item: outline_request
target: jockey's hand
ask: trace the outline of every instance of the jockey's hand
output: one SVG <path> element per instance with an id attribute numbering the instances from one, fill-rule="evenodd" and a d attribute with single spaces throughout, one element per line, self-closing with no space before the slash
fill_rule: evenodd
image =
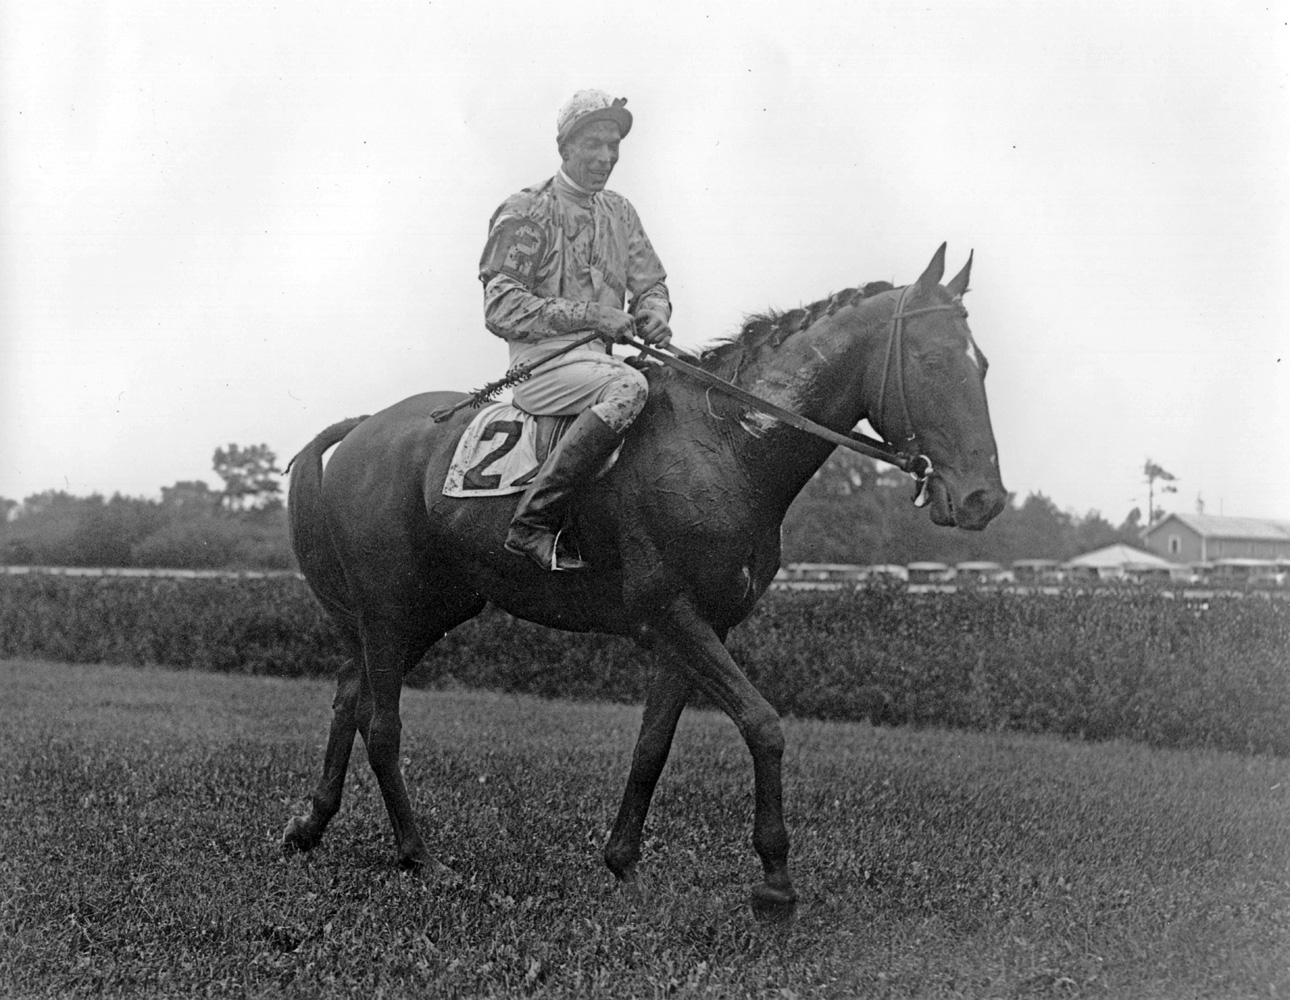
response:
<path id="1" fill-rule="evenodd" d="M 587 318 L 593 327 L 608 344 L 621 343 L 635 332 L 634 320 L 626 311 L 592 302 L 587 309 Z"/>
<path id="2" fill-rule="evenodd" d="M 640 339 L 653 346 L 666 347 L 672 338 L 672 332 L 666 320 L 655 312 L 643 311 L 636 318 L 635 324 L 636 332 Z"/>

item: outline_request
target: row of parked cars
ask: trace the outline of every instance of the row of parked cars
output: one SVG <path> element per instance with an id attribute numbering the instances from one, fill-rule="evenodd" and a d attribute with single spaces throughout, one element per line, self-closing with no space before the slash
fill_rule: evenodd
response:
<path id="1" fill-rule="evenodd" d="M 884 583 L 904 583 L 911 589 L 932 590 L 965 587 L 1050 587 L 1101 582 L 1113 584 L 1232 588 L 1283 588 L 1290 585 L 1290 560 L 1271 560 L 1231 558 L 1196 564 L 1123 563 L 1118 565 L 1090 566 L 1045 559 L 1019 560 L 1006 567 L 991 561 L 967 561 L 952 565 L 928 560 L 906 564 L 865 565 L 814 563 L 791 563 L 778 570 L 774 585 L 783 589 L 828 589 Z"/>

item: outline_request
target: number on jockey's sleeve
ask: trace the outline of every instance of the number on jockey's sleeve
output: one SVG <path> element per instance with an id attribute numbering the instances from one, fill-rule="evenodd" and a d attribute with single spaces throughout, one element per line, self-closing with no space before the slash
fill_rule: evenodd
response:
<path id="1" fill-rule="evenodd" d="M 531 291 L 537 283 L 541 265 L 546 255 L 547 235 L 544 226 L 534 220 L 520 216 L 507 216 L 500 219 L 493 225 L 480 262 L 479 278 L 486 284 L 495 274 L 504 273 L 514 278 Z"/>

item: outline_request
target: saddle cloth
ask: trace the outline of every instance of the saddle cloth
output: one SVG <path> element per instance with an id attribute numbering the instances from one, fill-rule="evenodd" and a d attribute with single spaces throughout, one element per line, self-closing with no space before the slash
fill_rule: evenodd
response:
<path id="1" fill-rule="evenodd" d="M 443 494 L 450 497 L 481 497 L 505 495 L 524 491 L 536 476 L 546 458 L 574 417 L 533 416 L 508 403 L 495 403 L 480 411 L 461 436 L 444 483 Z"/>

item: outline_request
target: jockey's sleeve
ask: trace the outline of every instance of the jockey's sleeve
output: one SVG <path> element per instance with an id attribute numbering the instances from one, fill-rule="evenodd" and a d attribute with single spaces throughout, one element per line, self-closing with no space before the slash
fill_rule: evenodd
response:
<path id="1" fill-rule="evenodd" d="M 485 325 L 494 334 L 509 341 L 524 340 L 539 340 L 585 328 L 588 303 L 540 294 L 545 266 L 551 251 L 549 234 L 542 223 L 524 216 L 500 213 L 493 221 L 479 267 L 479 276 L 484 285 L 484 303 Z"/>
<path id="2" fill-rule="evenodd" d="M 664 268 L 647 235 L 633 206 L 624 199 L 624 204 L 627 211 L 628 235 L 627 286 L 632 298 L 630 311 L 634 317 L 643 312 L 653 312 L 666 321 L 670 319 L 672 309 Z"/>
<path id="3" fill-rule="evenodd" d="M 516 278 L 506 273 L 498 273 L 487 279 L 484 288 L 484 303 L 485 325 L 489 331 L 505 340 L 539 340 L 588 328 L 587 313 L 588 302 L 535 295 Z"/>

